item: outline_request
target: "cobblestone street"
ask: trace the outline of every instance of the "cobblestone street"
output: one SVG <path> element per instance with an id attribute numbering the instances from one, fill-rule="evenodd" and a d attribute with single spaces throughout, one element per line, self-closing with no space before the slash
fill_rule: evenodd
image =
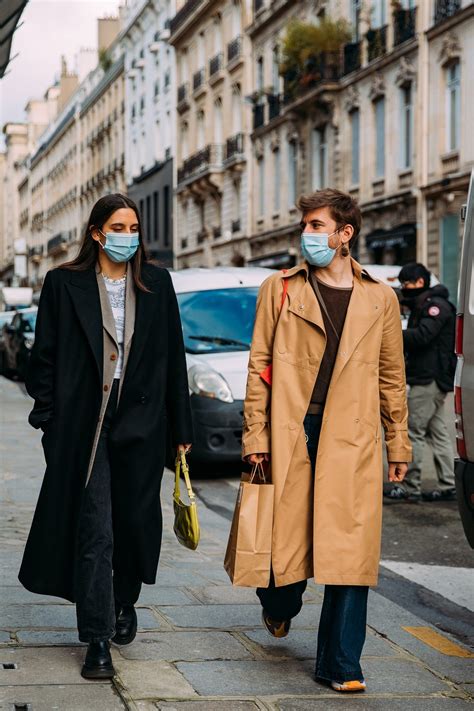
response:
<path id="1" fill-rule="evenodd" d="M 196 553 L 180 548 L 172 533 L 172 474 L 166 471 L 162 492 L 165 520 L 164 540 L 156 587 L 145 586 L 139 601 L 139 633 L 133 645 L 112 652 L 117 673 L 113 683 L 86 681 L 79 676 L 85 648 L 77 642 L 74 606 L 57 599 L 31 595 L 19 585 L 16 575 L 43 473 L 43 459 L 39 435 L 26 424 L 30 402 L 19 384 L 1 378 L 0 387 L 2 407 L 1 422 L 0 554 L 1 568 L 0 623 L 0 709 L 23 711 L 96 711 L 175 709 L 179 711 L 245 710 L 260 709 L 288 711 L 345 709 L 405 711 L 455 711 L 472 708 L 474 689 L 474 654 L 458 641 L 377 592 L 370 593 L 368 634 L 362 660 L 369 691 L 362 697 L 343 698 L 314 682 L 312 675 L 316 642 L 316 630 L 323 591 L 311 583 L 306 594 L 306 603 L 286 640 L 278 642 L 263 632 L 254 590 L 232 588 L 221 565 L 230 522 L 215 505 L 212 510 L 200 502 L 202 541 Z"/>

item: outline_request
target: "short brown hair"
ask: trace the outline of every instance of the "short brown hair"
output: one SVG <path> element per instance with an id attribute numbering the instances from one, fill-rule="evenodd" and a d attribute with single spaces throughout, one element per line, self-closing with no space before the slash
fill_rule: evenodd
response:
<path id="1" fill-rule="evenodd" d="M 300 197 L 297 202 L 297 208 L 305 215 L 314 210 L 325 207 L 329 208 L 330 213 L 339 228 L 345 227 L 343 225 L 349 224 L 353 226 L 354 232 L 353 236 L 349 242 L 349 249 L 355 243 L 360 231 L 362 218 L 360 209 L 356 201 L 348 194 L 336 189 L 330 188 L 325 188 Z"/>

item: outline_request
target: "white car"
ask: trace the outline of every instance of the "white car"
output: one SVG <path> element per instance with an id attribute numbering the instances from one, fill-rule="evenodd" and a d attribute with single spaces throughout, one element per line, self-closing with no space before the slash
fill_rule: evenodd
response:
<path id="1" fill-rule="evenodd" d="M 183 328 L 194 428 L 193 460 L 201 462 L 223 462 L 238 461 L 241 457 L 242 423 L 249 353 L 255 315 L 257 294 L 261 283 L 274 272 L 268 269 L 258 268 L 217 267 L 212 269 L 192 268 L 171 273 L 178 300 Z"/>

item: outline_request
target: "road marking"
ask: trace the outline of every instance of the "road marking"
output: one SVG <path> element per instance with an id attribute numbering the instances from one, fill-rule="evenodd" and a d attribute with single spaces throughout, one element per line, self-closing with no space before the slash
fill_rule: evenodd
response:
<path id="1" fill-rule="evenodd" d="M 453 657 L 474 658 L 474 653 L 467 649 L 453 642 L 430 627 L 418 627 L 402 626 L 402 629 L 406 631 L 427 645 L 435 649 L 445 655 Z"/>
<path id="2" fill-rule="evenodd" d="M 380 565 L 418 584 L 473 612 L 474 612 L 474 569 L 458 567 L 422 564 L 413 562 L 382 560 Z"/>

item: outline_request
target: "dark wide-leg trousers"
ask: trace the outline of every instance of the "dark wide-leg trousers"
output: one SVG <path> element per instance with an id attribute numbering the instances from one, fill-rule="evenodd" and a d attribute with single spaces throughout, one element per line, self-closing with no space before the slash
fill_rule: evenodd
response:
<path id="1" fill-rule="evenodd" d="M 318 632 L 317 654 L 315 674 L 317 678 L 333 681 L 363 680 L 363 676 L 360 664 L 360 659 L 366 634 L 368 586 L 326 585 Z M 257 594 L 263 607 L 270 617 L 276 621 L 290 620 L 300 612 L 303 602 L 302 598 L 307 585 L 306 580 L 275 588 L 274 578 L 272 573 L 269 588 L 257 588 Z M 314 472 L 322 419 L 322 415 L 306 415 L 304 426 L 307 439 L 308 452 Z"/>
<path id="2" fill-rule="evenodd" d="M 75 568 L 75 592 L 78 629 L 80 642 L 107 641 L 115 634 L 116 614 L 116 607 L 133 604 L 138 600 L 141 588 L 141 581 L 132 572 L 121 569 L 120 562 L 120 550 L 114 550 L 112 498 L 113 474 L 111 470 L 108 443 L 109 432 L 117 406 L 119 380 L 114 380 L 100 435 L 90 479 L 84 493 L 79 522 Z"/>

